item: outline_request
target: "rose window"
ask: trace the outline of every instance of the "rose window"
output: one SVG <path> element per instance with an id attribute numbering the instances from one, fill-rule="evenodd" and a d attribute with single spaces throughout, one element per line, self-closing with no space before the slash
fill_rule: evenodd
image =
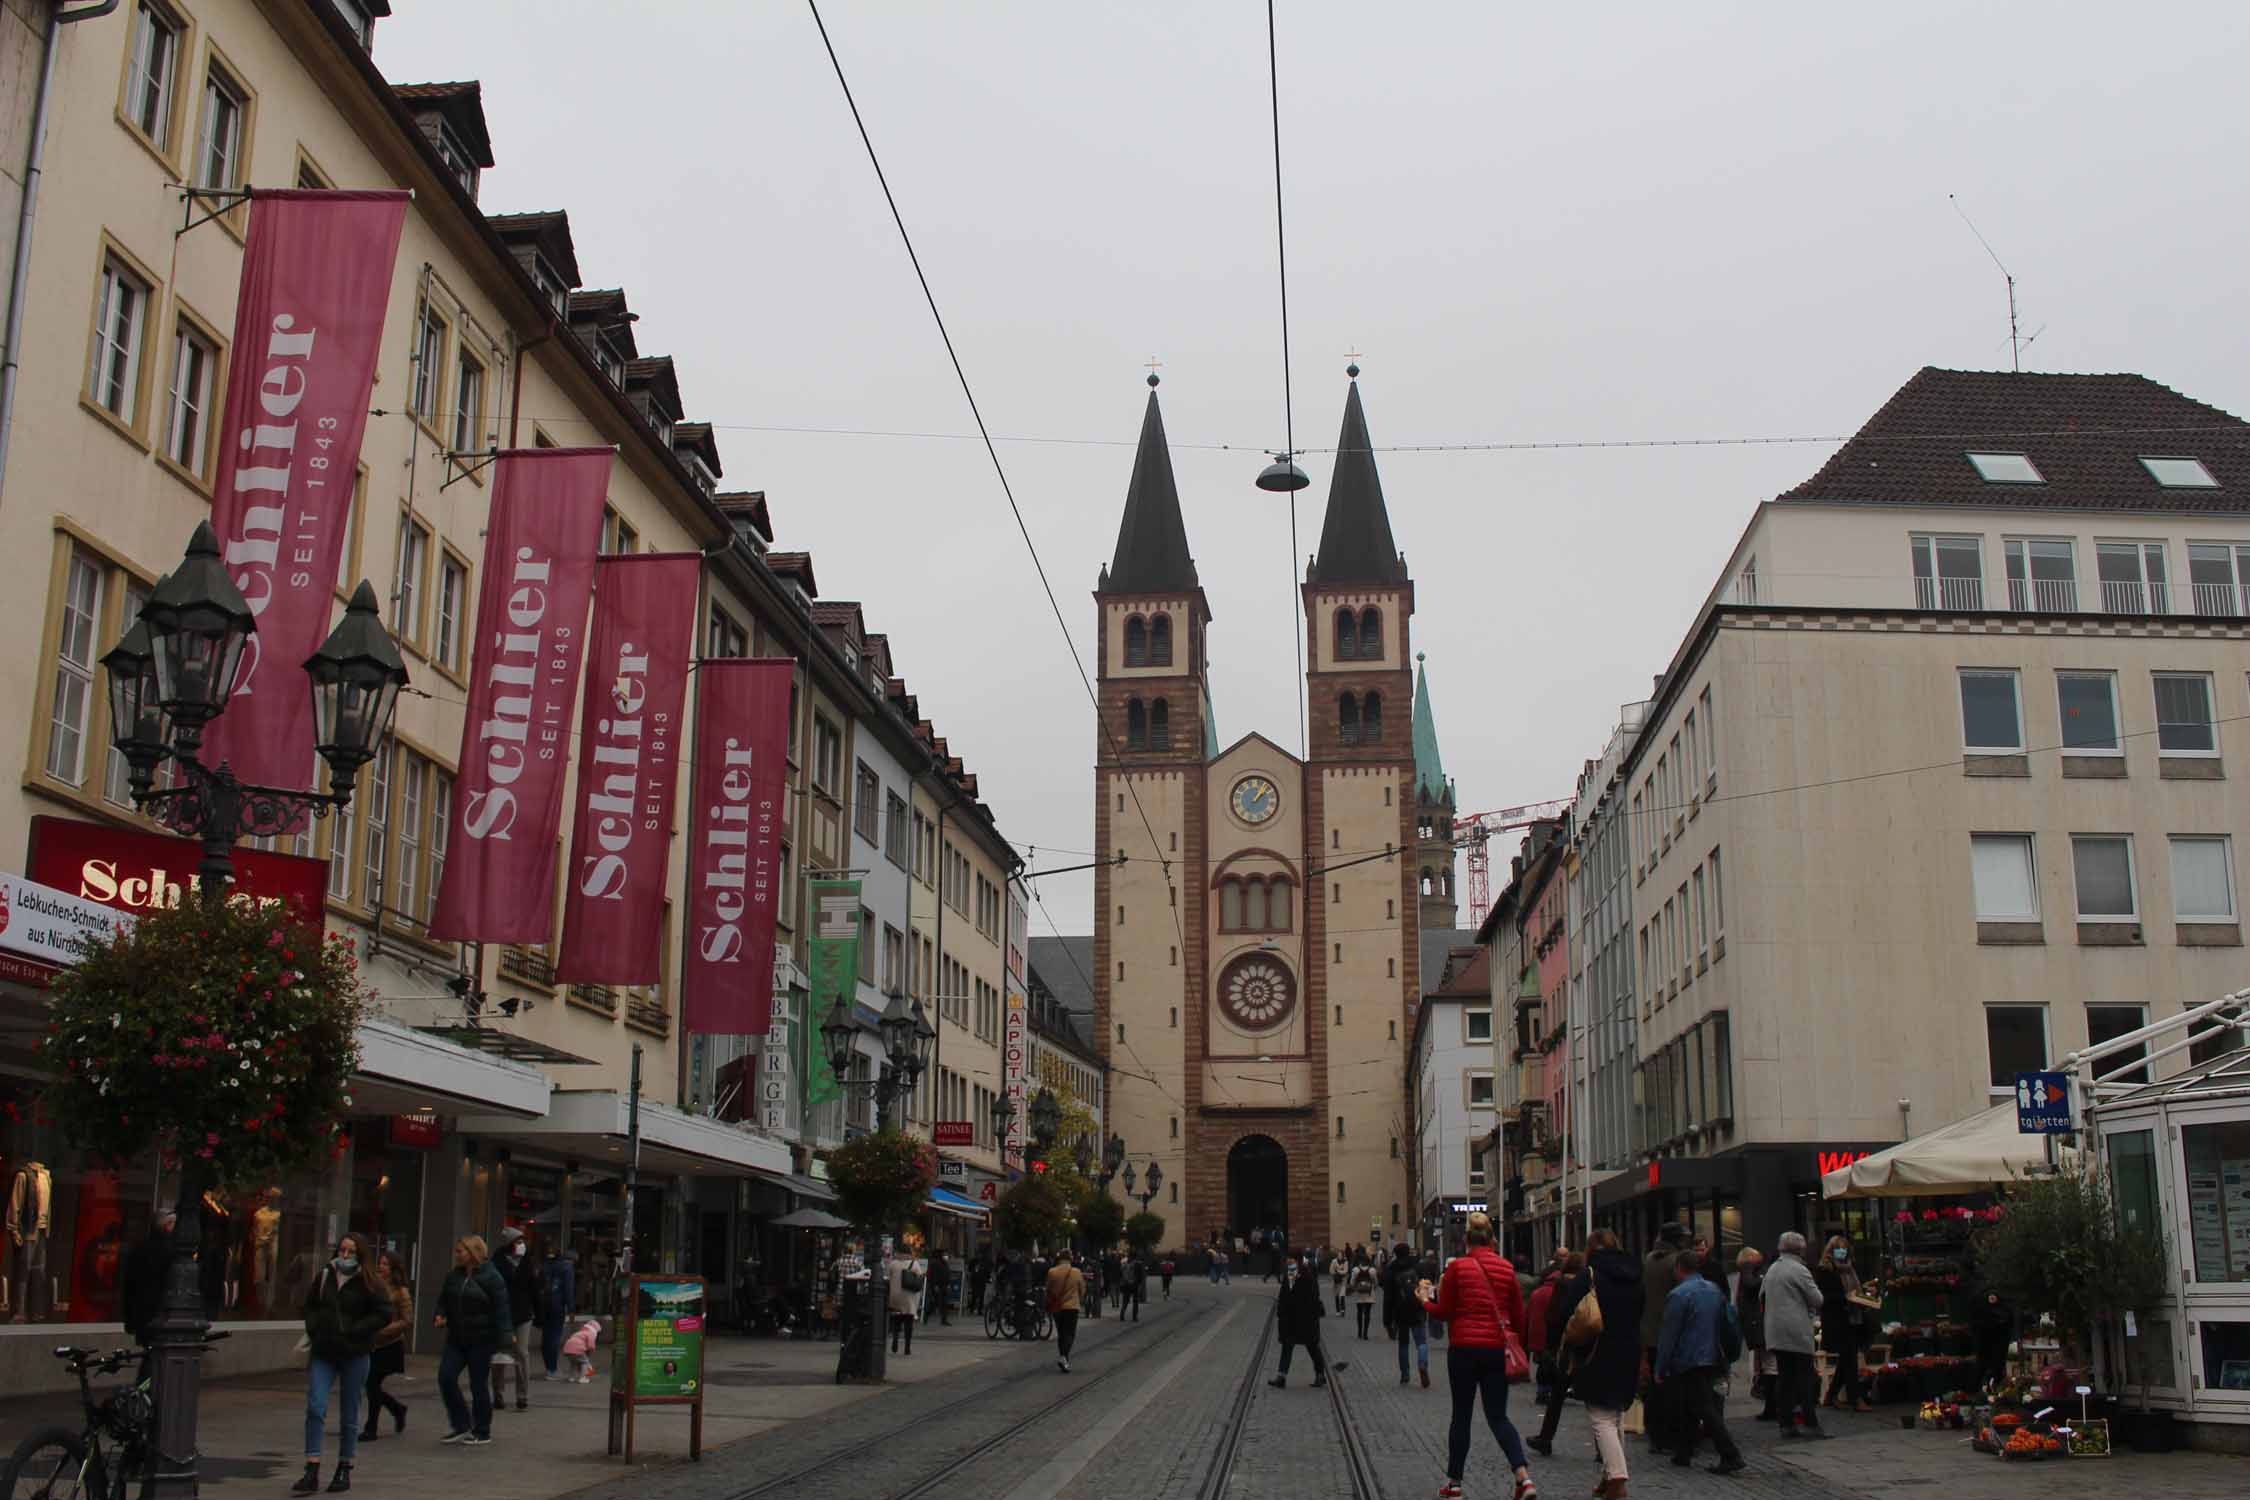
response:
<path id="1" fill-rule="evenodd" d="M 1275 1027 L 1288 1018 L 1296 1005 L 1296 982 L 1289 970 L 1278 961 L 1260 955 L 1238 960 L 1221 973 L 1219 997 L 1222 1010 L 1231 1021 L 1245 1030 L 1262 1031 Z"/>

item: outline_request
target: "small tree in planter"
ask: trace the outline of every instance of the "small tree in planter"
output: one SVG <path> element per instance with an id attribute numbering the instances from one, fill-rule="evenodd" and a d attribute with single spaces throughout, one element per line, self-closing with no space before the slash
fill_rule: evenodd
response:
<path id="1" fill-rule="evenodd" d="M 1002 1244 L 1011 1249 L 1030 1252 L 1042 1246 L 1060 1243 L 1076 1206 L 1064 1188 L 1048 1174 L 1034 1173 L 1019 1180 L 999 1195 L 994 1212 L 994 1229 Z"/>
<path id="2" fill-rule="evenodd" d="M 2054 1176 L 2030 1179 L 2010 1190 L 2006 1211 L 1997 1223 L 1979 1232 L 1974 1240 L 1978 1266 L 1985 1281 L 2028 1320 L 2043 1312 L 2052 1315 L 2065 1350 L 2091 1356 L 2099 1339 L 2112 1334 L 2126 1312 L 2144 1315 L 2166 1296 L 2170 1282 L 2167 1253 L 2162 1234 L 2123 1224 L 2108 1181 L 2088 1159 L 2079 1164 Z"/>
<path id="3" fill-rule="evenodd" d="M 937 1154 L 929 1143 L 911 1138 L 894 1128 L 856 1138 L 831 1152 L 827 1160 L 829 1177 L 845 1216 L 872 1237 L 895 1233 L 920 1211 L 936 1178 Z"/>
<path id="4" fill-rule="evenodd" d="M 325 934 L 285 904 L 236 899 L 151 911 L 105 940 L 86 940 L 76 966 L 56 977 L 43 1051 L 57 1071 L 47 1103 L 73 1144 L 120 1166 L 154 1149 L 181 1169 L 180 1209 L 184 1219 L 208 1187 L 260 1188 L 341 1152 L 349 1079 L 359 1063 L 356 1029 L 370 1008 L 349 939 Z"/>
<path id="5" fill-rule="evenodd" d="M 1097 1185 L 1088 1190 L 1077 1212 L 1079 1233 L 1094 1253 L 1100 1254 L 1113 1249 L 1124 1230 L 1125 1214 L 1124 1205 Z"/>
<path id="6" fill-rule="evenodd" d="M 1164 1217 L 1145 1210 L 1135 1213 L 1125 1221 L 1123 1232 L 1129 1246 L 1137 1253 L 1145 1255 L 1164 1238 L 1167 1226 Z"/>

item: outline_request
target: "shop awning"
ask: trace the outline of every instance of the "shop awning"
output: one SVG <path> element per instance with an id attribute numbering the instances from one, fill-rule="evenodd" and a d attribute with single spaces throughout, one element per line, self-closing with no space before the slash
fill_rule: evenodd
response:
<path id="1" fill-rule="evenodd" d="M 2011 1100 L 1824 1174 L 1821 1185 L 1827 1199 L 1961 1195 L 1988 1191 L 2049 1170 L 2046 1149 L 2041 1136 L 2018 1133 L 2015 1101 Z"/>
<path id="2" fill-rule="evenodd" d="M 351 1085 L 355 1109 L 367 1113 L 409 1114 L 427 1111 L 453 1115 L 469 1108 L 514 1123 L 546 1115 L 553 1090 L 551 1079 L 539 1069 L 379 1017 L 362 1023 L 357 1032 L 361 1063 Z"/>
<path id="3" fill-rule="evenodd" d="M 928 1198 L 928 1205 L 932 1208 L 982 1222 L 988 1217 L 987 1207 L 945 1187 L 933 1187 Z"/>
<path id="4" fill-rule="evenodd" d="M 739 1176 L 754 1173 L 787 1175 L 791 1153 L 783 1142 L 706 1116 L 690 1114 L 643 1098 L 640 1106 L 641 1166 L 646 1171 L 699 1175 Z M 502 1141 L 523 1141 L 622 1170 L 628 1147 L 630 1098 L 613 1090 L 554 1090 L 546 1115 L 534 1120 L 463 1116 L 459 1131 Z"/>

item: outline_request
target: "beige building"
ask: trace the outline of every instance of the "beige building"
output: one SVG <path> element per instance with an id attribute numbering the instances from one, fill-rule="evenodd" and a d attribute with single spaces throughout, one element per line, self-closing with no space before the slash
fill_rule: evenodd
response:
<path id="1" fill-rule="evenodd" d="M 1181 1194 L 1170 1232 L 1177 1243 L 1266 1228 L 1302 1243 L 1382 1240 L 1409 1227 L 1405 1053 L 1421 985 L 1423 900 L 1413 719 L 1412 583 L 1392 538 L 1356 384 L 1350 389 L 1320 547 L 1303 586 L 1310 713 L 1310 752 L 1302 757 L 1256 732 L 1220 746 L 1205 677 L 1210 612 L 1189 551 L 1155 395 L 1150 396 L 1115 556 L 1096 590 L 1102 719 L 1097 741 L 1095 848 L 1123 860 L 1097 869 L 1093 963 L 1097 1041 L 1109 1070 L 1107 1129 L 1124 1139 L 1130 1159 L 1156 1158 Z"/>
<path id="2" fill-rule="evenodd" d="M 1667 1217 L 1758 1245 L 1834 1214 L 1817 1199 L 1819 1170 L 2004 1100 L 2016 1073 L 2242 986 L 2239 838 L 2250 830 L 2250 744 L 2237 729 L 2250 714 L 2250 425 L 2140 378 L 1922 371 L 1811 479 L 1760 508 L 1660 685 L 1617 778 L 1628 825 L 1638 1064 L 1628 1150 L 1596 1119 L 1595 1159 L 1636 1163 L 1598 1185 L 1595 1215 L 1645 1232 Z"/>

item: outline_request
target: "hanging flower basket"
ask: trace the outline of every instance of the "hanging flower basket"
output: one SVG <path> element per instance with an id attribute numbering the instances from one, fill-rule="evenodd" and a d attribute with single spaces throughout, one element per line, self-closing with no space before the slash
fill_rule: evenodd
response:
<path id="1" fill-rule="evenodd" d="M 920 1211 L 936 1178 L 937 1156 L 933 1146 L 893 1129 L 858 1137 L 833 1151 L 827 1158 L 828 1176 L 846 1216 L 858 1227 L 878 1234 L 892 1232 Z"/>
<path id="2" fill-rule="evenodd" d="M 369 1008 L 349 939 L 326 935 L 284 903 L 190 901 L 176 909 L 152 911 L 105 940 L 86 939 L 77 964 L 56 978 L 43 1052 L 55 1071 L 46 1104 L 72 1143 L 121 1167 L 154 1147 L 204 1181 L 244 1188 L 266 1185 L 341 1152 L 349 1079 L 359 1063 L 355 1031 Z"/>

